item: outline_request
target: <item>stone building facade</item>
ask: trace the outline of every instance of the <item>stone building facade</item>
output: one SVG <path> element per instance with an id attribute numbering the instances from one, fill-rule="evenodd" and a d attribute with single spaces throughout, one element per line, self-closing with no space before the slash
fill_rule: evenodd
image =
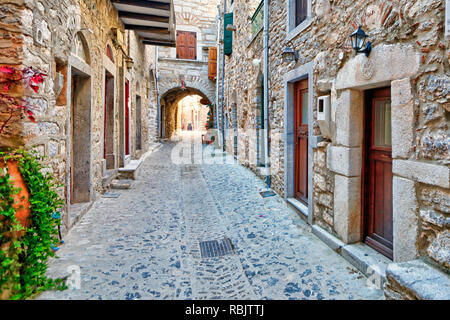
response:
<path id="1" fill-rule="evenodd" d="M 161 122 L 160 133 L 162 138 L 170 138 L 180 125 L 177 121 L 178 107 L 178 103 L 185 97 L 191 95 L 198 95 L 206 99 L 206 105 L 216 105 L 216 80 L 208 78 L 208 65 L 209 49 L 216 46 L 217 34 L 217 0 L 191 0 L 187 1 L 175 0 L 174 5 L 177 28 L 177 32 L 189 32 L 195 35 L 195 55 L 189 58 L 177 58 L 177 48 L 158 48 L 158 90 L 160 97 L 161 108 L 160 112 L 161 118 Z M 215 108 L 210 108 L 214 112 Z"/>
<path id="2" fill-rule="evenodd" d="M 19 137 L 13 147 L 23 147 L 36 150 L 46 157 L 45 161 L 59 182 L 66 187 L 59 191 L 66 201 L 63 217 L 65 230 L 69 229 L 99 196 L 108 188 L 110 183 L 131 160 L 138 159 L 148 150 L 150 142 L 155 141 L 158 133 L 156 92 L 154 75 L 156 51 L 155 46 L 144 46 L 134 31 L 126 30 L 110 0 L 73 0 L 49 1 L 2 0 L 0 21 L 1 65 L 32 66 L 48 74 L 39 93 L 23 92 L 34 109 L 36 123 L 21 118 L 12 126 L 2 142 L 2 147 L 9 146 L 4 141 L 12 141 L 11 136 Z"/>
<path id="3" fill-rule="evenodd" d="M 445 2 L 437 0 L 417 1 L 389 1 L 311 0 L 305 2 L 305 18 L 296 24 L 295 6 L 302 1 L 288 0 L 271 0 L 269 4 L 269 153 L 272 188 L 294 206 L 313 228 L 314 233 L 360 268 L 368 276 L 380 276 L 387 298 L 449 298 L 450 229 L 449 151 L 448 122 L 450 80 L 449 76 L 450 42 L 444 35 Z M 228 3 L 228 12 L 233 12 L 233 53 L 226 58 L 224 98 L 226 115 L 236 130 L 227 130 L 227 151 L 236 153 L 240 162 L 261 175 L 257 160 L 261 144 L 256 133 L 260 127 L 261 87 L 263 72 L 263 34 L 254 15 L 259 2 L 238 0 Z M 384 169 L 389 173 L 385 187 L 389 188 L 384 194 L 392 199 L 385 204 L 391 205 L 392 256 L 368 246 L 366 205 L 368 196 L 367 181 L 377 176 L 367 172 L 369 129 L 368 99 L 387 87 L 389 102 L 383 119 L 387 122 L 385 133 L 391 144 L 390 164 Z M 302 81 L 308 92 L 302 104 L 306 106 L 307 144 L 306 184 L 308 189 L 305 202 L 296 200 L 296 164 L 295 160 L 297 125 L 294 118 L 298 87 Z M 371 55 L 355 54 L 348 37 L 361 25 L 372 44 Z M 318 121 L 319 96 L 330 108 L 328 120 Z M 299 57 L 288 61 L 282 57 L 287 46 L 296 51 Z"/>

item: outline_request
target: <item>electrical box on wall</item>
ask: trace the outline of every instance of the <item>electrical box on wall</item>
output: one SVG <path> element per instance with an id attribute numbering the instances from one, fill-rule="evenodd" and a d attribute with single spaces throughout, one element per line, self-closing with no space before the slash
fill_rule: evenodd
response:
<path id="1" fill-rule="evenodd" d="M 318 98 L 317 113 L 318 111 L 317 117 L 320 129 L 323 137 L 329 139 L 331 139 L 332 134 L 331 125 L 331 108 L 330 97 L 329 95 L 327 96 L 322 96 Z"/>

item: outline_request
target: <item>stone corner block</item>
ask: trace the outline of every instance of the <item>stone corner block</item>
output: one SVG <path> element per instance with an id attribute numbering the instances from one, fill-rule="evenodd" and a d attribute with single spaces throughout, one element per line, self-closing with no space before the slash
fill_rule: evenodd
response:
<path id="1" fill-rule="evenodd" d="M 336 129 L 335 140 L 336 144 L 351 147 L 358 147 L 362 145 L 363 137 L 363 113 L 364 105 L 362 92 L 357 90 L 345 90 L 341 92 L 340 96 L 335 103 L 335 119 Z"/>
<path id="2" fill-rule="evenodd" d="M 357 177 L 361 175 L 362 157 L 362 147 L 351 148 L 340 146 L 332 146 L 328 149 L 327 156 L 327 166 L 330 171 L 349 177 Z"/>
<path id="3" fill-rule="evenodd" d="M 446 166 L 429 163 L 420 161 L 406 160 L 393 160 L 393 173 L 399 176 L 422 183 L 440 187 L 445 188 L 450 188 L 450 168 Z"/>
<path id="4" fill-rule="evenodd" d="M 334 206 L 334 228 L 341 239 L 346 244 L 358 242 L 361 238 L 360 230 L 361 222 L 361 177 L 355 177 L 351 178 L 338 175 L 335 176 Z"/>
<path id="5" fill-rule="evenodd" d="M 393 179 L 393 233 L 394 237 L 393 241 L 394 253 L 394 262 L 403 262 L 416 259 L 418 254 L 416 245 L 418 230 L 418 203 L 416 197 L 415 185 L 414 181 L 394 176 Z"/>

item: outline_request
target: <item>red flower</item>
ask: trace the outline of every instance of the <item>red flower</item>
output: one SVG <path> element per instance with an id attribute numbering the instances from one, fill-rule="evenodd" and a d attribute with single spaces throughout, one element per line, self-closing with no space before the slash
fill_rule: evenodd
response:
<path id="1" fill-rule="evenodd" d="M 36 94 L 37 92 L 38 94 L 39 88 L 39 86 L 30 84 L 30 86 Z"/>
<path id="2" fill-rule="evenodd" d="M 0 68 L 0 72 L 9 74 L 13 74 L 15 73 L 15 69 L 12 67 L 7 66 L 3 66 L 1 67 Z"/>

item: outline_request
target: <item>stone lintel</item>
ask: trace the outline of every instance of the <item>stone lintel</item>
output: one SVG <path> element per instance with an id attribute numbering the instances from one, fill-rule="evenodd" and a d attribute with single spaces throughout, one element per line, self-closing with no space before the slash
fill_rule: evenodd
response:
<path id="1" fill-rule="evenodd" d="M 384 83 L 388 85 L 390 81 L 412 77 L 418 73 L 420 65 L 420 54 L 413 45 L 397 44 L 382 44 L 374 46 L 369 58 L 364 55 L 357 55 L 348 61 L 339 72 L 337 76 L 335 86 L 337 90 L 352 88 L 367 89 Z"/>

